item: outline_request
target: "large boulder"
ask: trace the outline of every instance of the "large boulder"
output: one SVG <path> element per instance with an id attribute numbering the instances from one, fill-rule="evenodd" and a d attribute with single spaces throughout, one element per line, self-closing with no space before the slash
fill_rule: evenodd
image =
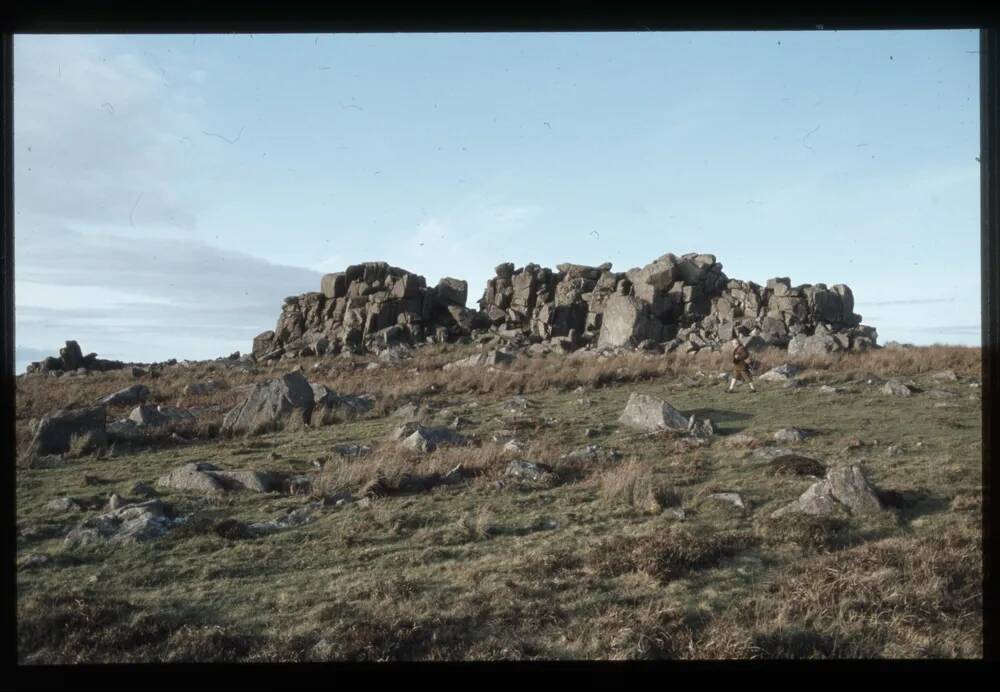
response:
<path id="1" fill-rule="evenodd" d="M 468 289 L 467 281 L 463 280 L 446 277 L 440 280 L 436 288 L 436 296 L 438 300 L 447 305 L 465 306 L 467 301 Z"/>
<path id="2" fill-rule="evenodd" d="M 868 482 L 858 464 L 836 466 L 828 471 L 826 478 L 832 494 L 837 500 L 855 514 L 874 513 L 882 510 L 882 505 L 875 491 Z"/>
<path id="3" fill-rule="evenodd" d="M 256 384 L 244 401 L 227 413 L 223 420 L 222 431 L 229 434 L 241 433 L 254 434 L 278 430 L 290 424 L 305 424 L 309 422 L 314 406 L 314 393 L 309 383 L 299 372 L 285 374 L 280 378 L 269 382 Z"/>
<path id="4" fill-rule="evenodd" d="M 667 402 L 644 394 L 632 393 L 622 414 L 619 419 L 620 423 L 631 428 L 648 432 L 667 430 L 687 432 L 691 426 L 691 421 Z"/>
<path id="5" fill-rule="evenodd" d="M 617 294 L 608 298 L 604 305 L 598 342 L 598 348 L 611 347 L 632 347 L 648 338 L 658 339 L 660 335 L 660 323 L 652 318 L 637 298 Z"/>
<path id="6" fill-rule="evenodd" d="M 833 335 L 827 334 L 815 334 L 808 336 L 800 334 L 793 337 L 789 342 L 787 350 L 790 356 L 824 356 L 834 352 L 845 350 L 843 346 Z"/>
<path id="7" fill-rule="evenodd" d="M 107 443 L 106 418 L 106 406 L 101 405 L 86 408 L 57 410 L 43 417 L 36 429 L 29 451 L 35 454 L 59 454 L 69 451 L 74 439 L 87 440 L 85 447 L 79 451 L 102 446 Z"/>

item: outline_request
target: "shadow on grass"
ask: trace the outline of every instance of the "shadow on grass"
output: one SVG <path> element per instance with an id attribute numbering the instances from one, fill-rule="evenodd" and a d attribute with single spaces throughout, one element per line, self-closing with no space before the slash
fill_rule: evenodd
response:
<path id="1" fill-rule="evenodd" d="M 691 409 L 685 412 L 688 416 L 693 415 L 697 418 L 710 418 L 714 423 L 723 422 L 748 420 L 754 417 L 752 414 L 708 408 L 700 408 L 698 409 Z"/>

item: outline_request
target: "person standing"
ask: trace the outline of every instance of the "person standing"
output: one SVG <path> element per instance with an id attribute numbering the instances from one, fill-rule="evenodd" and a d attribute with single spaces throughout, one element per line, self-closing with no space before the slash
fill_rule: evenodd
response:
<path id="1" fill-rule="evenodd" d="M 752 380 L 752 375 L 748 364 L 749 354 L 746 348 L 740 341 L 738 337 L 732 339 L 733 352 L 732 356 L 733 360 L 733 368 L 727 393 L 732 393 L 738 380 L 748 383 L 751 392 L 756 393 L 756 389 Z"/>

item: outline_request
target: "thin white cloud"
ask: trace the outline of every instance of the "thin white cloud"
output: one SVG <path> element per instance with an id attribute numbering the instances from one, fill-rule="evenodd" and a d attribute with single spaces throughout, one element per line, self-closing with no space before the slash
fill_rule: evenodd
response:
<path id="1" fill-rule="evenodd" d="M 71 222 L 134 227 L 158 227 L 189 231 L 196 226 L 197 212 L 205 206 L 196 194 L 183 193 L 178 183 L 191 176 L 197 166 L 183 146 L 184 138 L 195 135 L 208 115 L 206 105 L 187 88 L 167 81 L 165 72 L 134 54 L 113 52 L 97 37 L 19 37 L 15 42 L 14 116 L 16 203 L 17 211 Z"/>

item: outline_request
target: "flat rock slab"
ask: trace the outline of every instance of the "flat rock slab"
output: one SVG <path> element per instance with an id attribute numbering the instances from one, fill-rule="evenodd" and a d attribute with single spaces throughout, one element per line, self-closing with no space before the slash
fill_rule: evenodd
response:
<path id="1" fill-rule="evenodd" d="M 685 432 L 690 428 L 690 420 L 667 402 L 644 394 L 632 393 L 623 412 L 619 418 L 619 423 L 633 429 L 649 432 L 667 430 Z"/>
<path id="2" fill-rule="evenodd" d="M 127 505 L 106 513 L 90 518 L 71 531 L 64 540 L 64 546 L 69 547 L 100 543 L 114 544 L 143 542 L 161 537 L 176 523 L 165 515 L 163 503 L 155 499 L 140 503 Z"/>
<path id="3" fill-rule="evenodd" d="M 484 368 L 510 364 L 514 361 L 515 355 L 499 350 L 492 350 L 487 352 L 476 354 L 460 360 L 445 364 L 442 369 L 445 371 L 456 369 L 471 368 Z"/>
<path id="4" fill-rule="evenodd" d="M 176 490 L 215 494 L 236 490 L 248 490 L 256 492 L 267 492 L 280 489 L 283 478 L 278 474 L 247 470 L 222 470 L 210 464 L 200 463 L 188 463 L 159 478 L 155 485 Z"/>
<path id="5" fill-rule="evenodd" d="M 706 496 L 706 500 L 727 504 L 744 511 L 748 508 L 747 507 L 741 495 L 735 492 L 724 492 L 720 493 L 714 493 Z"/>
<path id="6" fill-rule="evenodd" d="M 196 419 L 194 414 L 185 410 L 163 405 L 143 404 L 133 409 L 127 419 L 139 426 L 150 427 L 161 427 L 169 424 L 194 423 Z"/>
<path id="7" fill-rule="evenodd" d="M 150 395 L 150 390 L 145 385 L 137 384 L 106 396 L 98 401 L 99 404 L 110 405 L 132 405 L 145 402 Z"/>

